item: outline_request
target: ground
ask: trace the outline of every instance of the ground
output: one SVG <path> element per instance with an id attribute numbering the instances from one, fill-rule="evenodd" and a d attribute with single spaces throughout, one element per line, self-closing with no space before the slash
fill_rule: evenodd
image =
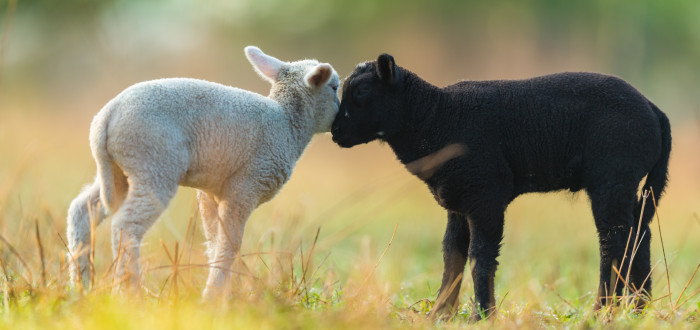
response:
<path id="1" fill-rule="evenodd" d="M 440 285 L 442 267 L 441 240 L 447 217 L 420 181 L 408 174 L 387 146 L 375 143 L 347 150 L 336 147 L 325 134 L 315 137 L 289 182 L 276 198 L 255 211 L 246 228 L 241 261 L 235 265 L 235 283 L 231 299 L 210 304 L 199 301 L 207 273 L 202 234 L 193 189 L 182 188 L 163 216 L 147 234 L 142 254 L 143 288 L 140 296 L 132 297 L 114 292 L 111 276 L 111 253 L 108 224 L 95 232 L 95 285 L 90 293 L 69 286 L 65 261 L 65 213 L 71 200 L 95 175 L 87 139 L 91 114 L 66 115 L 7 112 L 0 123 L 0 243 L 2 302 L 0 312 L 0 328 L 26 329 L 51 327 L 92 328 L 383 328 L 454 328 L 466 326 L 471 310 L 469 299 L 474 291 L 468 274 L 460 296 L 462 304 L 454 319 L 436 321 L 425 318 Z M 493 319 L 476 325 L 485 328 L 600 327 L 699 328 L 700 279 L 692 277 L 699 264 L 700 238 L 700 133 L 696 124 L 674 125 L 674 143 L 670 169 L 671 182 L 652 224 L 653 302 L 642 314 L 633 313 L 623 305 L 607 313 L 594 314 L 592 309 L 597 285 L 598 260 L 597 239 L 586 195 L 566 193 L 532 194 L 518 198 L 507 210 L 505 236 L 496 283 L 498 312 Z"/>

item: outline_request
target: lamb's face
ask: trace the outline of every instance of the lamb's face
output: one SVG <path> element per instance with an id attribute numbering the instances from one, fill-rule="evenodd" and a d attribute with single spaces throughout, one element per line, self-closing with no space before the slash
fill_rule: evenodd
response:
<path id="1" fill-rule="evenodd" d="M 383 53 L 376 62 L 368 62 L 359 64 L 352 74 L 345 80 L 339 112 L 334 121 L 331 131 L 335 142 L 342 147 L 351 147 L 358 144 L 367 143 L 377 139 L 385 139 L 397 132 L 400 121 L 397 111 L 397 104 L 396 91 L 400 81 L 397 76 L 397 69 L 391 56 Z"/>
<path id="2" fill-rule="evenodd" d="M 319 63 L 314 60 L 305 60 L 303 65 L 299 68 L 299 72 L 303 72 L 300 87 L 305 89 L 305 95 L 310 95 L 310 102 L 309 106 L 313 112 L 314 118 L 314 129 L 315 133 L 329 132 L 334 119 L 337 115 L 340 103 L 337 92 L 339 85 L 339 77 L 337 73 L 330 64 L 324 63 Z"/>
<path id="3" fill-rule="evenodd" d="M 315 60 L 304 60 L 290 63 L 284 62 L 263 53 L 256 47 L 250 46 L 245 49 L 246 56 L 260 76 L 272 83 L 271 96 L 279 100 L 284 100 L 292 104 L 298 104 L 310 112 L 312 118 L 305 118 L 313 121 L 314 133 L 328 132 L 337 113 L 340 104 L 337 93 L 339 78 L 337 73 L 329 63 L 320 63 Z"/>
<path id="4" fill-rule="evenodd" d="M 319 100 L 317 108 L 317 122 L 316 131 L 317 133 L 324 132 L 330 132 L 334 120 L 339 110 L 340 101 L 338 97 L 339 79 L 337 72 L 333 69 L 331 77 L 324 87 L 322 88 L 319 96 Z"/>

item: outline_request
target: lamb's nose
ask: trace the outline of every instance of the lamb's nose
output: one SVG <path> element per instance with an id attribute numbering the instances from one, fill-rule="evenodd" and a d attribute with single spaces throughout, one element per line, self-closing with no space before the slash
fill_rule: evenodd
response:
<path id="1" fill-rule="evenodd" d="M 339 129 L 337 125 L 332 125 L 331 129 L 331 133 L 334 135 L 337 135 L 339 131 Z"/>

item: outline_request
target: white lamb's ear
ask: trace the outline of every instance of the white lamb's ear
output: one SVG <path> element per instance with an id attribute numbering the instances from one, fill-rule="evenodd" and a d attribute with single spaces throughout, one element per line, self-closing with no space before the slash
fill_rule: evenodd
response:
<path id="1" fill-rule="evenodd" d="M 278 79 L 280 71 L 285 64 L 285 63 L 277 59 L 262 52 L 258 47 L 252 46 L 247 46 L 244 50 L 247 58 L 254 68 L 257 73 L 263 78 L 274 84 Z"/>
<path id="2" fill-rule="evenodd" d="M 308 87 L 313 87 L 313 88 L 321 86 L 325 84 L 330 78 L 332 74 L 333 69 L 328 63 L 323 63 L 316 66 L 309 71 L 305 76 L 305 81 Z"/>

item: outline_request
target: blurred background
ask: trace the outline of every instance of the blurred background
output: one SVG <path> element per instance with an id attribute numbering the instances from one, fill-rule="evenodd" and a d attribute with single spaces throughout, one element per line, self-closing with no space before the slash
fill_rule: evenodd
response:
<path id="1" fill-rule="evenodd" d="M 520 1 L 441 1 L 391 0 L 387 1 L 241 0 L 146 0 L 2 0 L 2 109 L 49 112 L 94 112 L 118 91 L 137 81 L 163 77 L 184 76 L 208 79 L 264 92 L 267 84 L 255 77 L 243 55 L 242 48 L 252 43 L 265 51 L 287 60 L 309 57 L 331 62 L 341 75 L 347 75 L 357 62 L 373 59 L 381 52 L 392 53 L 399 64 L 411 69 L 437 85 L 445 85 L 461 79 L 511 79 L 562 71 L 596 71 L 618 75 L 635 85 L 675 119 L 680 121 L 698 111 L 700 72 L 700 3 L 692 0 L 668 0 L 562 2 L 554 0 Z"/>
<path id="2" fill-rule="evenodd" d="M 563 71 L 592 71 L 618 75 L 632 84 L 670 116 L 674 139 L 670 184 L 659 211 L 667 245 L 676 274 L 672 286 L 682 288 L 697 263 L 700 246 L 700 129 L 700 2 L 695 0 L 488 1 L 242 0 L 0 0 L 0 233 L 22 247 L 21 241 L 37 219 L 58 253 L 62 248 L 57 233 L 65 232 L 64 215 L 70 201 L 95 175 L 87 139 L 90 119 L 110 99 L 135 82 L 164 77 L 194 77 L 268 94 L 269 85 L 255 74 L 242 53 L 245 45 L 257 45 L 265 52 L 286 61 L 312 57 L 332 64 L 342 77 L 347 76 L 358 62 L 375 59 L 383 51 L 392 54 L 398 63 L 440 87 L 462 80 L 516 79 Z M 303 239 L 307 245 L 320 225 L 319 249 L 330 253 L 328 266 L 346 279 L 360 262 L 375 263 L 399 223 L 394 244 L 378 270 L 382 278 L 398 280 L 388 290 L 400 296 L 410 287 L 414 300 L 432 295 L 439 285 L 442 263 L 440 242 L 446 218 L 421 182 L 407 174 L 387 147 L 376 142 L 344 151 L 335 146 L 328 135 L 316 136 L 281 195 L 255 212 L 246 231 L 244 251 L 268 244 L 289 248 Z M 506 270 L 499 273 L 500 297 L 509 288 L 512 300 L 521 301 L 555 286 L 575 297 L 585 296 L 597 286 L 597 241 L 586 195 L 558 193 L 522 196 L 508 208 L 502 264 Z M 146 242 L 182 240 L 189 217 L 197 214 L 192 189 L 183 189 L 149 235 Z M 98 233 L 98 262 L 110 262 L 108 225 Z M 156 243 L 146 247 L 153 259 L 164 258 Z M 656 262 L 662 257 L 656 231 L 653 255 Z M 654 282 L 663 291 L 664 280 Z M 512 281 L 527 273 L 525 281 Z"/>

